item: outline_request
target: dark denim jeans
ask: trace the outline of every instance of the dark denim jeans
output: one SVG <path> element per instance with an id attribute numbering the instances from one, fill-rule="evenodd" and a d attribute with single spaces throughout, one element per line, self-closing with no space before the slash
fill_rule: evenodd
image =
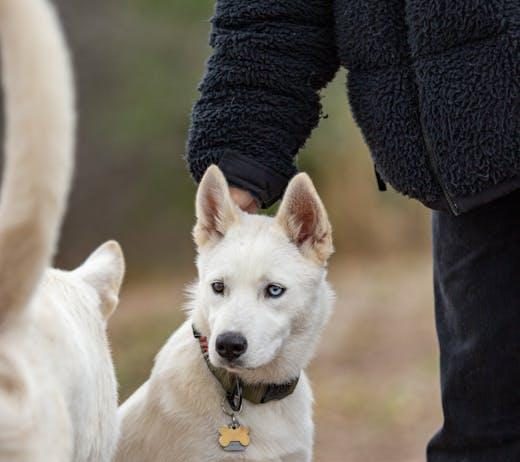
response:
<path id="1" fill-rule="evenodd" d="M 520 462 L 520 190 L 508 196 L 461 216 L 456 217 L 446 212 L 433 212 L 435 302 L 437 329 L 441 355 L 441 382 L 444 425 L 430 442 L 427 450 L 428 462 Z"/>

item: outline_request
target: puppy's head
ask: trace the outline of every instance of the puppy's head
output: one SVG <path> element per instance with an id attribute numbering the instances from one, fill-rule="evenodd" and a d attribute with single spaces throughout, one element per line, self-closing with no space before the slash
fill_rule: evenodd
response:
<path id="1" fill-rule="evenodd" d="M 328 317 L 331 305 L 332 293 L 325 280 L 327 261 L 333 251 L 331 229 L 324 207 L 309 177 L 304 174 L 297 175 L 289 184 L 277 215 L 273 218 L 243 213 L 232 201 L 225 178 L 217 167 L 212 166 L 207 171 L 199 187 L 196 202 L 197 223 L 194 229 L 194 236 L 198 251 L 197 263 L 199 279 L 192 289 L 192 315 L 196 327 L 208 336 L 210 361 L 217 367 L 224 367 L 240 375 L 247 381 L 283 381 L 296 376 L 312 356 L 318 336 Z"/>

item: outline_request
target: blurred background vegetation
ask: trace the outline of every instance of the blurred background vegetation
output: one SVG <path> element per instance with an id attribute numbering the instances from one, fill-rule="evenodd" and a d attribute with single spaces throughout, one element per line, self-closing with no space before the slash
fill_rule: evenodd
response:
<path id="1" fill-rule="evenodd" d="M 155 353 L 182 319 L 182 287 L 194 277 L 191 233 L 195 187 L 182 160 L 191 110 L 209 52 L 208 37 L 214 0 L 55 0 L 61 13 L 73 51 L 78 84 L 80 121 L 76 177 L 57 264 L 67 268 L 76 266 L 94 247 L 111 237 L 121 242 L 127 256 L 128 274 L 120 307 L 109 326 L 123 400 L 148 376 Z M 317 462 L 417 462 L 424 459 L 424 444 L 439 423 L 439 408 L 437 392 L 437 362 L 431 302 L 429 250 L 429 213 L 421 206 L 392 192 L 378 193 L 369 153 L 350 113 L 345 92 L 346 73 L 342 71 L 323 93 L 325 117 L 299 157 L 299 167 L 311 173 L 328 209 L 334 226 L 337 252 L 331 263 L 331 277 L 338 293 L 336 313 L 311 372 L 317 393 Z"/>

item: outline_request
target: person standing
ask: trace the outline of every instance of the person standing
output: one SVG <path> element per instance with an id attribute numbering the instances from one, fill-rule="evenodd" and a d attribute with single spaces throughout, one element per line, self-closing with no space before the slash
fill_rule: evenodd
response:
<path id="1" fill-rule="evenodd" d="M 348 70 L 348 93 L 353 113 L 371 152 L 381 190 L 387 185 L 433 209 L 433 258 L 436 320 L 441 360 L 441 384 L 444 425 L 427 445 L 428 462 L 516 462 L 520 460 L 520 4 L 515 0 L 294 0 L 217 0 L 210 42 L 213 49 L 193 112 L 186 157 L 192 176 L 198 182 L 209 165 L 217 164 L 226 176 L 236 203 L 249 212 L 272 205 L 280 198 L 290 178 L 296 173 L 294 158 L 320 120 L 320 93 L 342 65 Z"/>

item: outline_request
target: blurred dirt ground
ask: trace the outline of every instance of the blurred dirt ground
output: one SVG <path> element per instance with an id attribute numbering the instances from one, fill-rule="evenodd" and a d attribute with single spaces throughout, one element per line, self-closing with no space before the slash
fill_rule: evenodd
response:
<path id="1" fill-rule="evenodd" d="M 377 261 L 334 262 L 331 272 L 331 280 L 337 292 L 337 301 L 335 313 L 322 339 L 320 350 L 309 371 L 315 389 L 317 430 L 315 460 L 319 462 L 420 462 L 425 460 L 424 449 L 428 439 L 441 423 L 436 343 L 433 317 L 430 262 L 426 257 Z M 125 398 L 148 376 L 155 354 L 182 319 L 183 284 L 188 283 L 194 274 L 176 274 L 177 280 L 131 285 L 124 289 L 120 307 L 112 321 L 110 329 L 117 370 L 121 386 L 121 399 Z"/>

